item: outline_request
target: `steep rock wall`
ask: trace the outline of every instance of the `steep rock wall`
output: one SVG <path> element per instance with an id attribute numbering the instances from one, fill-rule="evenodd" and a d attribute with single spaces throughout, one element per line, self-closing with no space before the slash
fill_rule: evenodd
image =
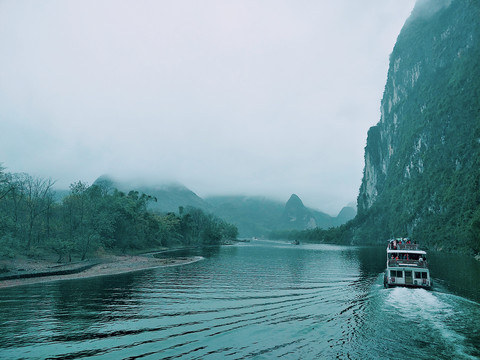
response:
<path id="1" fill-rule="evenodd" d="M 480 25 L 480 2 L 475 0 L 419 0 L 401 32 L 391 55 L 387 80 L 381 105 L 380 122 L 369 130 L 365 152 L 365 168 L 358 198 L 358 213 L 354 242 L 373 242 L 393 235 L 429 237 L 423 241 L 437 247 L 460 247 L 479 250 L 479 238 L 475 233 L 477 225 L 480 231 L 479 149 L 480 145 Z"/>

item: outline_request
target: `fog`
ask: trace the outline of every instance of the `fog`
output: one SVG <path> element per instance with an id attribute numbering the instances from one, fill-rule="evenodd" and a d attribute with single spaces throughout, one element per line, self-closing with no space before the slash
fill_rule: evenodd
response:
<path id="1" fill-rule="evenodd" d="M 129 179 L 147 178 L 150 182 L 180 182 L 201 196 L 230 194 L 263 195 L 286 201 L 293 192 L 299 195 L 307 206 L 335 214 L 346 204 L 356 200 L 362 177 L 364 149 L 368 128 L 378 122 L 380 103 L 386 79 L 389 57 L 401 28 L 414 6 L 414 0 L 258 1 L 213 0 L 201 1 L 47 0 L 43 1 L 0 0 L 0 160 L 8 172 L 23 172 L 55 180 L 58 187 L 67 188 L 70 183 L 80 180 L 90 183 L 103 174 Z"/>

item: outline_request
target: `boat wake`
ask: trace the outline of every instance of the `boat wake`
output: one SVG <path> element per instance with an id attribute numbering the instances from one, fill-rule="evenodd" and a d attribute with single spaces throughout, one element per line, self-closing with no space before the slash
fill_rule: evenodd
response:
<path id="1" fill-rule="evenodd" d="M 471 322 L 472 318 L 480 318 L 480 305 L 471 301 L 451 294 L 421 289 L 398 288 L 385 291 L 384 312 L 395 315 L 396 319 L 391 322 L 397 325 L 402 324 L 398 330 L 391 326 L 390 330 L 399 334 L 414 334 L 414 340 L 421 348 L 430 349 L 441 358 L 449 358 L 453 354 L 460 359 L 477 359 L 480 354 L 471 338 L 467 338 L 465 329 Z"/>

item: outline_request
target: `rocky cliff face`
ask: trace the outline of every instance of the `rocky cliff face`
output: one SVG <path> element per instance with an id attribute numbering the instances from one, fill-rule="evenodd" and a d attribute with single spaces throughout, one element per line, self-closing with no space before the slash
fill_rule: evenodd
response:
<path id="1" fill-rule="evenodd" d="M 480 221 L 480 194 L 478 165 L 480 137 L 480 50 L 480 2 L 475 0 L 418 0 L 414 10 L 402 29 L 390 58 L 390 63 L 387 80 L 381 105 L 380 122 L 369 130 L 365 152 L 365 168 L 358 199 L 358 226 L 355 236 L 355 241 L 366 241 L 365 237 L 377 239 L 394 235 L 425 236 L 433 231 L 441 242 L 460 243 L 465 247 L 474 247 L 478 245 L 474 232 L 476 221 Z M 456 232 L 451 239 L 443 232 Z M 445 221 L 451 225 L 447 228 L 439 225 L 445 225 Z"/>

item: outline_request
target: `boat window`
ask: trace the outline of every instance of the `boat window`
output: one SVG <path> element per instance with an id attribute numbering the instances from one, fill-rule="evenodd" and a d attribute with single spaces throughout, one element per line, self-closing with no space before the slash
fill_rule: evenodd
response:
<path id="1" fill-rule="evenodd" d="M 416 279 L 420 279 L 422 275 L 421 274 L 423 273 L 419 272 L 415 272 L 415 277 Z"/>
<path id="2" fill-rule="evenodd" d="M 390 275 L 391 277 L 395 277 L 402 278 L 403 277 L 403 273 L 402 271 L 390 270 Z"/>
<path id="3" fill-rule="evenodd" d="M 423 279 L 427 279 L 427 272 L 422 272 L 422 277 Z"/>

